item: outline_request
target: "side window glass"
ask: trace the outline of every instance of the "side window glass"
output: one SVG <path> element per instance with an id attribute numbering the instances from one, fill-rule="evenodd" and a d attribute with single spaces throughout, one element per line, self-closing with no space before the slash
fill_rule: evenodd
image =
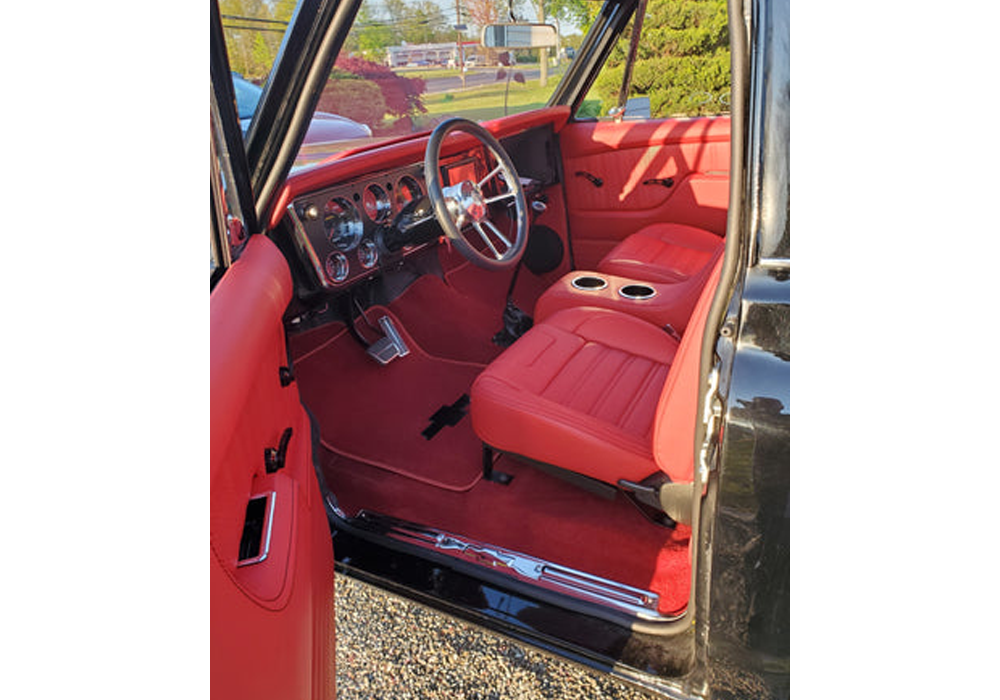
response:
<path id="1" fill-rule="evenodd" d="M 226 168 L 225 160 L 220 157 L 217 140 L 218 133 L 213 99 L 213 109 L 211 151 L 211 221 L 209 230 L 210 236 L 210 280 L 213 287 L 231 263 L 232 247 L 228 234 L 228 223 L 231 217 L 230 212 L 235 200 L 230 194 L 230 189 L 223 173 Z"/>
<path id="2" fill-rule="evenodd" d="M 625 119 L 685 117 L 726 114 L 730 112 L 730 47 L 726 0 L 648 0 L 629 88 Z M 631 40 L 633 21 L 619 40 L 577 112 L 577 118 L 609 119 L 618 102 Z"/>
<path id="3" fill-rule="evenodd" d="M 213 94 L 211 101 L 211 166 L 210 171 L 211 199 L 210 252 L 210 278 L 213 286 L 237 256 L 240 249 L 247 239 L 247 232 L 243 224 L 244 219 L 241 210 L 240 202 L 234 187 L 235 181 L 223 137 L 219 107 Z"/>
<path id="4" fill-rule="evenodd" d="M 222 251 L 217 247 L 218 235 L 216 231 L 210 230 L 210 280 L 215 280 L 224 270 L 224 262 L 222 258 Z"/>

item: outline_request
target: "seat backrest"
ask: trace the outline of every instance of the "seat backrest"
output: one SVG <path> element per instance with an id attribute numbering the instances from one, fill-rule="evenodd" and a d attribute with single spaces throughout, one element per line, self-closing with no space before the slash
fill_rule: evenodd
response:
<path id="1" fill-rule="evenodd" d="M 654 420 L 653 455 L 658 467 L 674 482 L 693 483 L 694 475 L 694 444 L 696 423 L 702 418 L 698 416 L 699 370 L 702 339 L 711 303 L 720 278 L 723 256 L 719 256 L 699 297 L 682 338 L 662 391 Z"/>

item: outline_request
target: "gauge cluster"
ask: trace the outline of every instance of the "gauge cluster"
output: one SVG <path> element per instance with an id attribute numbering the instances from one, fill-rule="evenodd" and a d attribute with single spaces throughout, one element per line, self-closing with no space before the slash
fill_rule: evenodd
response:
<path id="1" fill-rule="evenodd" d="M 309 262 L 321 285 L 328 289 L 339 289 L 351 283 L 374 274 L 380 269 L 386 250 L 382 243 L 384 232 L 407 203 L 425 196 L 423 164 L 415 164 L 348 184 L 326 189 L 301 197 L 291 204 L 287 210 L 293 226 L 295 243 L 302 257 Z"/>

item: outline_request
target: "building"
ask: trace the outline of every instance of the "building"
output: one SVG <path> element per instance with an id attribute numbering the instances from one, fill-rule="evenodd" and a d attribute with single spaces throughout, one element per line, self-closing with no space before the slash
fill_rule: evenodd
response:
<path id="1" fill-rule="evenodd" d="M 386 47 L 386 65 L 392 68 L 403 66 L 424 65 L 446 65 L 449 60 L 456 61 L 457 53 L 457 47 L 454 42 L 446 43 L 413 44 L 402 46 L 392 46 Z"/>

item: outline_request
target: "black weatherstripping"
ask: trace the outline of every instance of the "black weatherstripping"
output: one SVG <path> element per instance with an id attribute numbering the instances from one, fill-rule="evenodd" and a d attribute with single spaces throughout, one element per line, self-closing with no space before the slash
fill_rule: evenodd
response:
<path id="1" fill-rule="evenodd" d="M 249 234 L 259 232 L 258 221 L 255 215 L 248 161 L 244 151 L 241 130 L 236 109 L 235 95 L 220 14 L 217 2 L 211 2 L 211 26 L 210 57 L 211 81 L 213 89 L 213 96 L 218 95 L 218 112 L 223 133 L 223 139 L 233 176 L 236 181 L 232 184 L 232 188 L 237 194 L 242 215 L 244 227 Z"/>
<path id="2" fill-rule="evenodd" d="M 251 180 L 256 198 L 256 210 L 259 221 L 267 221 L 276 195 L 287 178 L 334 62 L 362 0 L 302 0 L 293 16 L 246 136 L 247 159 L 251 169 Z"/>

